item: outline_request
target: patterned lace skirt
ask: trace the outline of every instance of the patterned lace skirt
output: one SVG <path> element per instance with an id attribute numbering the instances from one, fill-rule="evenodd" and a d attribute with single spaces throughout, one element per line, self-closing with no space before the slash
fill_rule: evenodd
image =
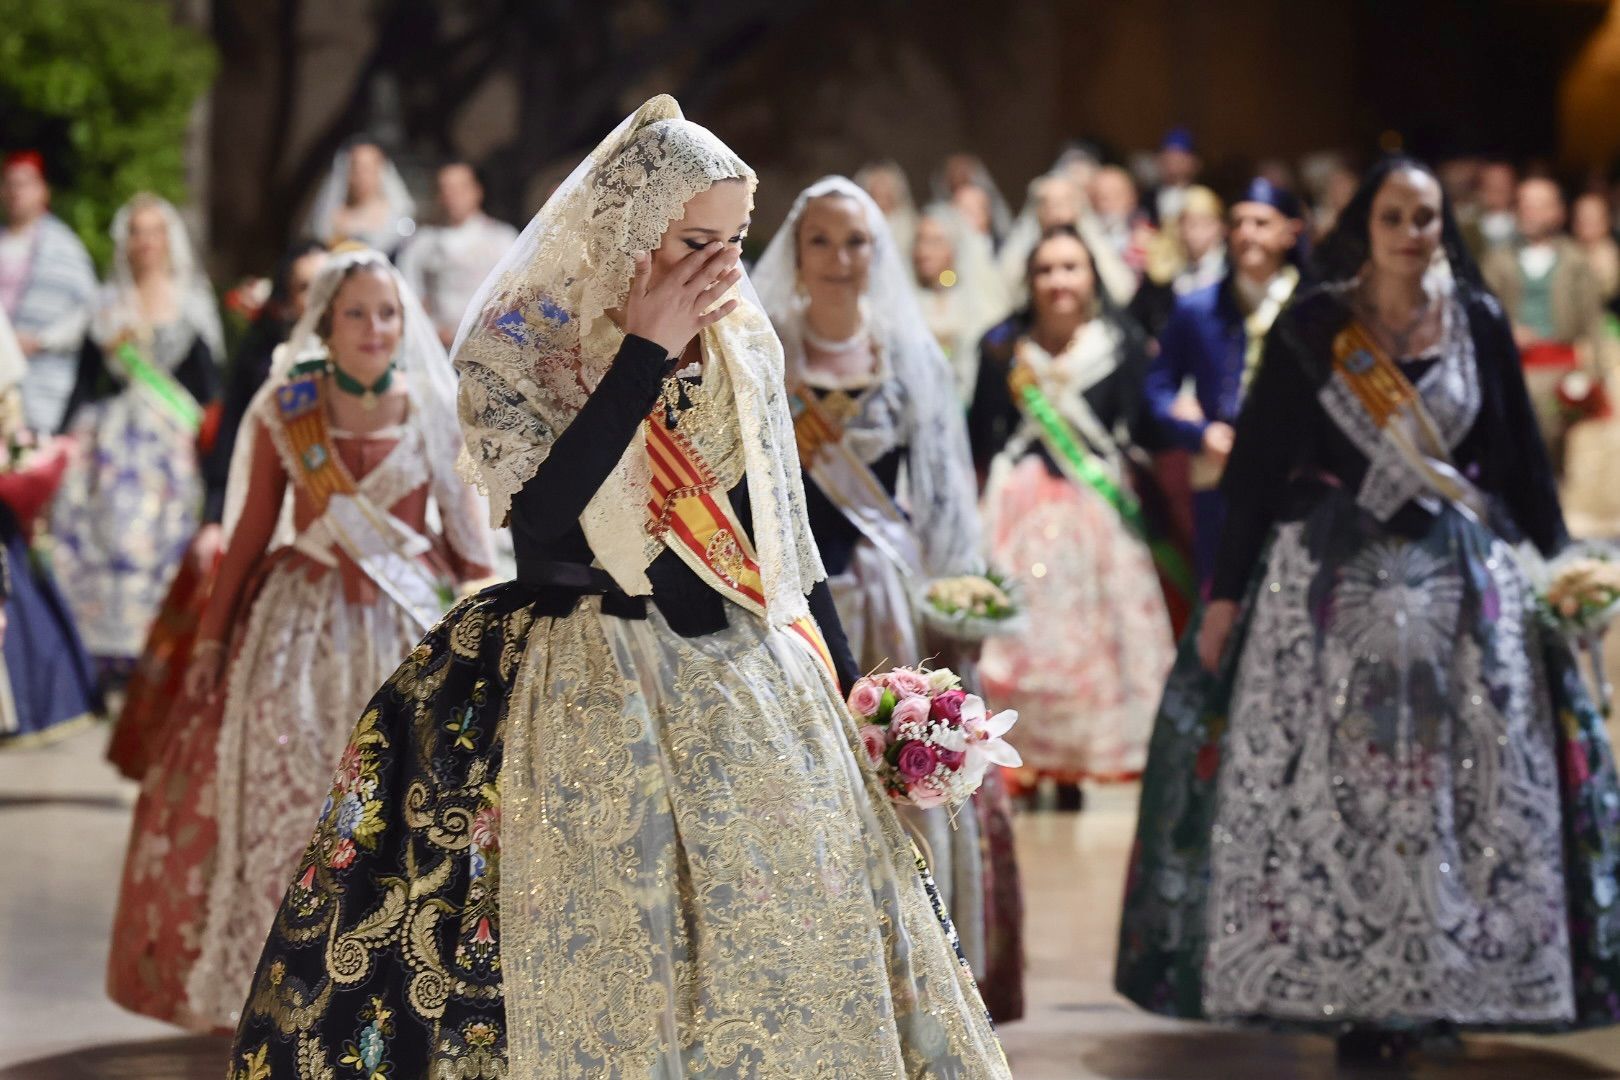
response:
<path id="1" fill-rule="evenodd" d="M 201 1029 L 233 1028 L 263 942 L 359 709 L 411 648 L 420 626 L 386 596 L 369 603 L 349 603 L 334 573 L 311 578 L 308 561 L 286 548 L 271 556 L 243 626 L 235 636 L 221 695 L 212 707 L 177 706 L 164 726 L 173 729 L 147 773 L 133 823 L 110 959 L 110 984 L 115 998 L 132 1009 Z"/>
<path id="2" fill-rule="evenodd" d="M 1028 625 L 1019 636 L 990 639 L 984 649 L 980 673 L 987 696 L 999 707 L 1019 710 L 1016 744 L 1029 771 L 1063 780 L 1133 778 L 1141 771 L 1156 704 L 1174 655 L 1169 618 L 1150 552 L 1101 496 L 1049 471 L 1043 459 L 1031 454 L 993 481 L 984 499 L 991 565 L 1011 574 L 1022 587 Z"/>
<path id="3" fill-rule="evenodd" d="M 644 622 L 603 616 L 586 600 L 567 618 L 536 617 L 521 585 L 492 588 L 449 614 L 372 700 L 342 757 L 334 789 L 275 921 L 233 1050 L 239 1076 L 340 1072 L 351 1057 L 370 1074 L 555 1077 L 1007 1077 L 1007 1069 L 979 998 L 896 816 L 856 760 L 856 732 L 817 657 L 799 637 L 734 611 L 730 629 L 695 639 L 678 638 L 655 611 Z"/>
<path id="4" fill-rule="evenodd" d="M 1159 715 L 1143 796 L 1120 942 L 1118 985 L 1135 1002 L 1172 1015 L 1332 1026 L 1347 1022 L 1397 1028 L 1442 1021 L 1464 1026 L 1550 1028 L 1620 1019 L 1620 888 L 1620 796 L 1608 745 L 1566 647 L 1546 638 L 1533 612 L 1534 599 L 1507 543 L 1449 509 L 1420 537 L 1394 536 L 1337 493 L 1303 521 L 1279 526 L 1235 640 L 1234 658 L 1218 680 L 1199 672 L 1189 636 Z"/>

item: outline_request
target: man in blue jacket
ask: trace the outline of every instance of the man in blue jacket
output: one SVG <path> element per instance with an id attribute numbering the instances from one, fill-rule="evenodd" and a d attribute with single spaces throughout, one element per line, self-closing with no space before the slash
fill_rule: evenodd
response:
<path id="1" fill-rule="evenodd" d="M 1190 452 L 1195 564 L 1202 588 L 1208 586 L 1225 511 L 1217 486 L 1233 441 L 1235 424 L 1244 393 L 1256 367 L 1264 335 L 1299 283 L 1297 261 L 1304 221 L 1297 197 L 1262 178 L 1255 178 L 1230 207 L 1228 247 L 1230 270 L 1223 281 L 1179 297 L 1159 339 L 1160 350 L 1145 379 L 1145 397 L 1163 446 Z"/>

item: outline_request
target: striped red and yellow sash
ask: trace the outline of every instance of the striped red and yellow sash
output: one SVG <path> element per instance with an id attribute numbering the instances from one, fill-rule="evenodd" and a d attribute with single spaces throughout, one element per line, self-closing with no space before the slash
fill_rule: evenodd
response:
<path id="1" fill-rule="evenodd" d="M 737 521 L 727 493 L 716 491 L 718 479 L 686 438 L 664 426 L 656 413 L 645 421 L 646 445 L 652 480 L 648 505 L 649 531 L 676 552 L 702 579 L 728 599 L 756 615 L 767 615 L 763 580 L 751 540 Z M 814 620 L 805 616 L 788 628 L 806 641 L 837 682 L 831 655 Z"/>

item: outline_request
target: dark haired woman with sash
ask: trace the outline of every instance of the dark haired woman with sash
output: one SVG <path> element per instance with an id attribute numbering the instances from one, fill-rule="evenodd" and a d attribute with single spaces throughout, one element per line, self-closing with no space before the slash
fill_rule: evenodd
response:
<path id="1" fill-rule="evenodd" d="M 1411 159 L 1393 159 L 1373 169 L 1319 253 L 1323 285 L 1301 295 L 1274 325 L 1241 419 L 1222 491 L 1231 503 L 1213 584 L 1214 599 L 1171 676 L 1152 744 L 1121 932 L 1117 986 L 1140 1005 L 1168 1015 L 1297 1026 L 1338 1034 L 1346 1057 L 1396 1057 L 1418 1035 L 1452 1027 L 1555 1029 L 1620 1021 L 1620 794 L 1606 737 L 1565 644 L 1542 627 L 1515 546 L 1525 539 L 1549 555 L 1566 540 L 1552 475 L 1533 420 L 1509 326 L 1467 255 L 1432 171 Z"/>
<path id="2" fill-rule="evenodd" d="M 185 691 L 159 756 L 146 775 L 131 837 L 109 968 L 110 991 L 126 1007 L 201 1030 L 231 1028 L 305 836 L 325 797 L 356 713 L 448 606 L 459 583 L 487 577 L 491 556 L 483 502 L 454 472 L 460 438 L 454 414 L 455 376 L 426 316 L 397 273 L 379 253 L 360 248 L 335 254 L 316 279 L 308 306 L 263 388 L 249 406 L 231 468 L 224 513 L 225 550 L 185 677 Z M 429 527 L 429 504 L 435 506 L 442 531 Z"/>
<path id="3" fill-rule="evenodd" d="M 1020 712 L 1018 743 L 1028 782 L 1047 777 L 1057 784 L 1059 808 L 1078 809 L 1081 782 L 1132 780 L 1140 773 L 1156 702 L 1175 653 L 1170 622 L 1136 496 L 1130 487 L 1125 450 L 1145 414 L 1141 389 L 1148 362 L 1140 329 L 1112 305 L 1099 283 L 1090 250 L 1073 228 L 1057 225 L 1037 240 L 1026 265 L 1031 304 L 984 335 L 968 426 L 976 465 L 987 476 L 982 502 L 990 565 L 1013 575 L 1023 587 L 1028 620 L 1022 634 L 991 639 L 983 651 L 981 674 L 987 698 Z"/>

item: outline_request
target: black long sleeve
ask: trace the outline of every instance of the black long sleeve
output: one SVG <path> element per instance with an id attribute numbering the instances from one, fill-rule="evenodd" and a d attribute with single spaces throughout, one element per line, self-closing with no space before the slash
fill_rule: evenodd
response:
<path id="1" fill-rule="evenodd" d="M 1476 351 L 1485 400 L 1488 439 L 1480 456 L 1485 460 L 1480 481 L 1484 489 L 1497 493 L 1506 505 L 1516 527 L 1545 555 L 1553 555 L 1569 541 L 1558 497 L 1556 482 L 1548 451 L 1537 426 L 1509 322 L 1495 299 L 1482 299 L 1469 314 L 1478 346 Z"/>
<path id="2" fill-rule="evenodd" d="M 979 360 L 974 391 L 967 415 L 968 435 L 975 469 L 982 475 L 1018 426 L 1020 415 L 1007 381 L 1010 354 L 1021 328 L 1015 321 L 1009 320 L 988 332 L 979 344 Z"/>
<path id="3" fill-rule="evenodd" d="M 846 692 L 861 675 L 842 625 L 827 580 L 822 580 L 813 587 L 808 599 L 811 614 L 818 625 L 833 661 L 835 671 L 839 684 Z"/>
<path id="4" fill-rule="evenodd" d="M 578 518 L 619 461 L 639 426 L 656 403 L 670 360 L 663 347 L 634 335 L 627 335 L 603 379 L 554 444 L 549 455 L 523 489 L 513 497 L 510 519 L 517 554 L 544 552 L 572 530 L 578 530 Z"/>
<path id="5" fill-rule="evenodd" d="M 105 356 L 100 346 L 87 334 L 79 352 L 74 385 L 63 411 L 58 433 L 64 433 L 70 428 L 72 420 L 82 407 L 104 396 L 109 392 L 110 378 L 106 371 Z"/>
<path id="6" fill-rule="evenodd" d="M 1234 446 L 1220 484 L 1228 508 L 1212 579 L 1211 598 L 1218 600 L 1240 600 L 1267 536 L 1287 503 L 1289 477 L 1309 455 L 1314 423 L 1327 421 L 1316 402 L 1314 386 L 1276 333 L 1268 337 L 1260 366 L 1237 421 Z"/>
<path id="7" fill-rule="evenodd" d="M 173 377 L 196 401 L 200 406 L 206 407 L 217 399 L 221 391 L 222 379 L 218 360 L 204 341 L 199 337 L 194 339 L 186 355 L 173 371 Z"/>

